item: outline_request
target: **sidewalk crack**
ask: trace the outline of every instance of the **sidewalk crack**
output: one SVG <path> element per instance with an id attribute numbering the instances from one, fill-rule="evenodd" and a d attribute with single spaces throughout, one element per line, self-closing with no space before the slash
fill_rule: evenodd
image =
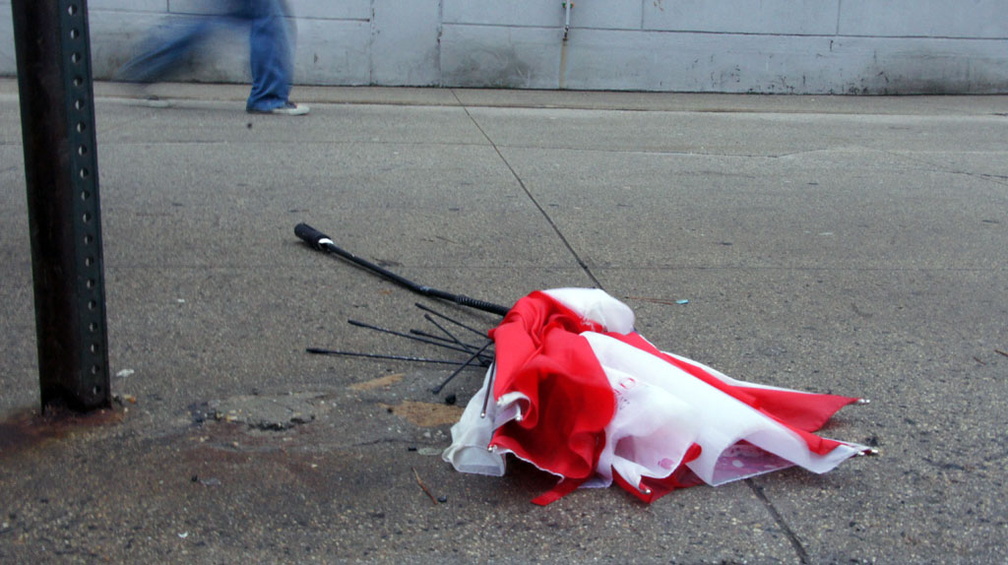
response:
<path id="1" fill-rule="evenodd" d="M 745 482 L 771 515 L 774 521 L 788 540 L 794 549 L 799 561 L 803 565 L 807 565 L 811 563 L 808 553 L 803 544 L 799 538 L 766 495 L 762 486 L 758 485 L 753 479 L 746 479 Z"/>
<path id="2" fill-rule="evenodd" d="M 573 247 L 546 210 L 538 201 L 501 151 L 497 145 L 475 119 L 470 112 L 468 108 L 458 97 L 456 91 L 452 90 L 453 95 L 470 120 L 487 141 L 510 172 L 529 200 L 538 210 L 583 271 L 597 288 L 604 290 L 602 285 L 592 272 L 587 264 Z"/>

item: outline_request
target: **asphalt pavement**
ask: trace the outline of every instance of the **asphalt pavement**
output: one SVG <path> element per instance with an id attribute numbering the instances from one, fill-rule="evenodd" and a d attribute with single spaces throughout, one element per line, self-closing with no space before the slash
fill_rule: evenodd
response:
<path id="1" fill-rule="evenodd" d="M 304 118 L 245 114 L 245 85 L 155 84 L 151 101 L 121 84 L 95 84 L 110 363 L 117 408 L 96 418 L 53 422 L 40 418 L 27 215 L 16 80 L 0 80 L 0 332 L 0 563 L 532 563 L 1005 563 L 1008 529 L 1008 97 L 816 97 L 388 88 L 294 88 L 295 99 L 313 108 Z M 310 223 L 352 253 L 423 284 L 505 305 L 538 288 L 597 285 L 635 309 L 638 331 L 662 348 L 698 360 L 740 380 L 872 399 L 869 405 L 844 408 L 821 434 L 877 447 L 881 456 L 851 460 L 824 476 L 791 469 L 716 488 L 685 488 L 646 506 L 619 488 L 580 490 L 545 508 L 529 502 L 554 484 L 552 478 L 516 463 L 503 479 L 459 474 L 440 459 L 450 427 L 482 381 L 481 371 L 464 370 L 437 396 L 430 391 L 454 369 L 426 362 L 308 354 L 308 347 L 457 360 L 459 353 L 347 323 L 352 319 L 390 330 L 438 332 L 416 301 L 482 332 L 500 318 L 423 298 L 303 244 L 292 232 L 298 222 Z"/>

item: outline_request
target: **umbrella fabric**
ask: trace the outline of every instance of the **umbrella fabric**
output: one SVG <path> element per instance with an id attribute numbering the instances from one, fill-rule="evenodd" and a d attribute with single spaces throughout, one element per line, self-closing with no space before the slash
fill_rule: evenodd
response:
<path id="1" fill-rule="evenodd" d="M 738 381 L 700 363 L 660 350 L 634 331 L 634 315 L 630 308 L 599 289 L 560 289 L 534 292 L 517 302 L 491 334 L 495 344 L 495 360 L 480 391 L 471 400 L 458 423 L 452 427 L 453 442 L 442 457 L 460 471 L 498 476 L 505 472 L 505 456 L 509 453 L 561 478 L 557 487 L 534 501 L 546 505 L 578 487 L 607 487 L 614 481 L 648 503 L 676 489 L 701 484 L 718 485 L 797 465 L 819 474 L 830 470 L 851 456 L 867 451 L 865 446 L 823 438 L 814 434 L 835 412 L 858 398 L 805 392 Z M 493 389 L 491 402 L 484 402 L 488 387 Z"/>

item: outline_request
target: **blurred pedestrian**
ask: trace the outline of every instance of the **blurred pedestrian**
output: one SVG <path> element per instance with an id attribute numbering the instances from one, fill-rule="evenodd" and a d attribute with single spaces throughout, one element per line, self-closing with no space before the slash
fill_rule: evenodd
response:
<path id="1" fill-rule="evenodd" d="M 289 21 L 290 12 L 285 0 L 206 0 L 206 4 L 218 4 L 217 16 L 200 18 L 196 24 L 170 26 L 168 39 L 160 41 L 152 39 L 142 53 L 125 64 L 116 74 L 120 79 L 130 82 L 150 83 L 159 81 L 178 67 L 218 28 L 228 25 L 249 25 L 250 62 L 252 85 L 245 109 L 251 113 L 268 113 L 286 115 L 303 115 L 309 112 L 309 107 L 291 102 L 289 98 L 293 77 L 293 60 L 295 29 Z"/>

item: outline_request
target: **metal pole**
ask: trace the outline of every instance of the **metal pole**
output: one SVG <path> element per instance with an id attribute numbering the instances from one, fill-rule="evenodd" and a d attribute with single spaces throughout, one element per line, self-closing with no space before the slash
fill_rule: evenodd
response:
<path id="1" fill-rule="evenodd" d="M 91 64 L 86 0 L 12 0 L 12 8 L 20 98 L 34 286 L 40 385 L 42 408 L 59 403 L 78 411 L 109 406 L 111 398 L 108 362 L 102 247 Z"/>

